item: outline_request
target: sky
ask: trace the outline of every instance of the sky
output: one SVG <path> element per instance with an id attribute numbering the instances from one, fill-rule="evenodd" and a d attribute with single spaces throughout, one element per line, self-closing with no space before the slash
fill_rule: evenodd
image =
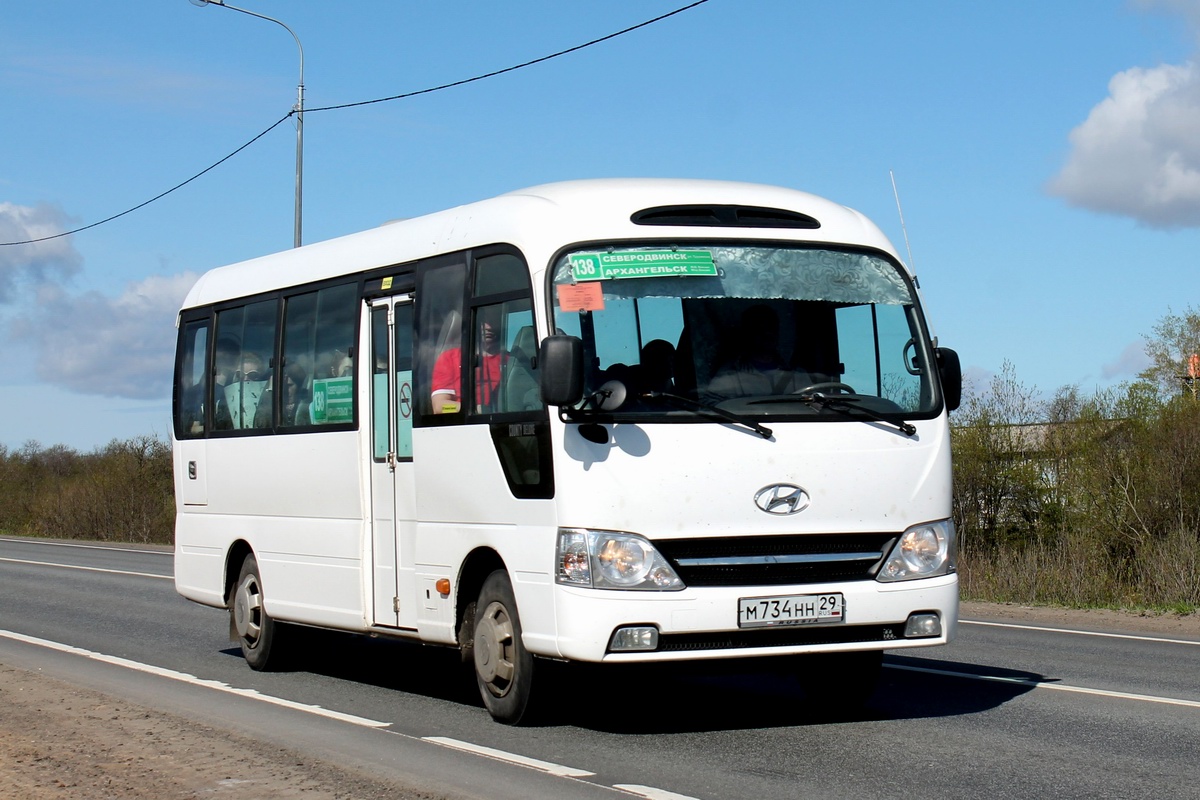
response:
<path id="1" fill-rule="evenodd" d="M 970 385 L 979 389 L 1009 364 L 1021 382 L 1048 394 L 1065 385 L 1089 392 L 1133 379 L 1147 364 L 1143 342 L 1164 315 L 1200 304 L 1200 0 L 1012 0 L 1004 4 L 935 0 L 711 0 L 649 26 L 548 61 L 445 90 L 341 110 L 314 109 L 411 93 L 501 70 L 589 42 L 688 5 L 691 0 L 349 0 L 239 0 L 235 5 L 286 22 L 303 46 L 305 87 L 303 227 L 306 244 L 546 182 L 591 177 L 698 177 L 769 183 L 813 192 L 862 211 L 879 225 L 918 274 L 934 334 L 959 353 Z M 286 116 L 295 104 L 301 62 L 296 42 L 283 26 L 225 8 L 179 0 L 44 0 L 0 5 L 0 243 L 25 241 L 86 227 L 141 205 L 222 160 Z M 204 270 L 292 247 L 297 133 L 289 118 L 233 157 L 170 194 L 107 223 L 37 244 L 0 245 L 0 447 L 61 444 L 82 451 L 136 435 L 169 436 L 175 314 L 192 283 Z"/>

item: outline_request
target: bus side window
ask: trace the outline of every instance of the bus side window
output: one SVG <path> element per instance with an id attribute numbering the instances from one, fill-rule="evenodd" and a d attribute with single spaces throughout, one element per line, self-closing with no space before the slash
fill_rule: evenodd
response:
<path id="1" fill-rule="evenodd" d="M 433 268 L 424 272 L 417 290 L 417 313 L 416 368 L 414 378 L 414 395 L 421 415 L 452 415 L 447 418 L 460 419 L 463 409 L 460 395 L 463 377 L 462 360 L 462 312 L 466 275 L 466 263 L 459 262 Z M 450 372 L 449 385 L 434 386 L 434 370 L 440 359 L 441 367 L 440 372 Z M 456 363 L 452 357 L 456 351 L 459 355 Z M 439 374 L 440 382 L 447 383 Z"/>
<path id="2" fill-rule="evenodd" d="M 413 453 L 412 446 L 413 398 L 412 392 L 413 372 L 413 310 L 411 302 L 395 308 L 395 335 L 394 344 L 396 379 L 395 415 L 397 427 L 397 458 L 411 458 Z"/>
<path id="3" fill-rule="evenodd" d="M 278 398 L 278 427 L 288 428 L 351 422 L 354 418 L 353 367 L 353 347 L 354 315 L 357 309 L 357 292 L 354 284 L 331 287 L 287 298 L 285 310 L 282 363 L 274 376 L 284 390 Z"/>
<path id="4" fill-rule="evenodd" d="M 255 427 L 259 401 L 268 384 L 269 374 L 268 365 L 274 351 L 278 311 L 278 301 L 268 300 L 222 311 L 217 316 L 217 351 L 214 365 L 213 384 L 214 429 L 245 429 Z"/>
<path id="5" fill-rule="evenodd" d="M 511 343 L 507 349 L 509 356 L 501 394 L 501 411 L 533 411 L 543 408 L 537 374 L 537 356 L 538 344 L 531 311 L 527 309 L 516 313 L 506 315 L 507 338 L 511 337 Z"/>
<path id="6" fill-rule="evenodd" d="M 373 308 L 370 315 L 372 330 L 371 336 L 373 365 L 371 378 L 373 459 L 383 461 L 388 456 L 390 428 L 395 425 L 395 457 L 401 460 L 412 459 L 413 389 L 413 308 L 411 303 L 404 302 L 394 305 L 394 338 L 392 342 L 395 370 L 394 379 L 389 373 L 389 361 L 387 308 L 380 306 Z M 389 407 L 389 399 L 394 402 Z"/>
<path id="7" fill-rule="evenodd" d="M 185 323 L 182 327 L 176 378 L 175 417 L 176 438 L 185 438 L 201 436 L 205 433 L 208 384 L 207 355 L 210 327 L 208 319 Z"/>
<path id="8" fill-rule="evenodd" d="M 545 498 L 554 496 L 548 422 L 537 379 L 537 354 L 538 340 L 532 304 L 529 271 L 522 259 L 511 251 L 481 255 L 475 262 L 473 318 L 493 324 L 494 339 L 474 337 L 472 363 L 484 365 L 492 351 L 493 365 L 500 364 L 499 376 L 494 368 L 485 374 L 482 369 L 467 372 L 474 380 L 476 397 L 489 399 L 478 404 L 478 420 L 488 422 L 496 454 L 513 496 L 520 498 Z"/>
<path id="9" fill-rule="evenodd" d="M 532 311 L 528 268 L 519 256 L 510 252 L 496 252 L 475 258 L 473 315 L 472 362 L 477 368 L 467 374 L 473 379 L 475 403 L 472 410 L 482 414 L 534 411 L 542 408 L 536 380 L 536 356 L 537 340 Z"/>

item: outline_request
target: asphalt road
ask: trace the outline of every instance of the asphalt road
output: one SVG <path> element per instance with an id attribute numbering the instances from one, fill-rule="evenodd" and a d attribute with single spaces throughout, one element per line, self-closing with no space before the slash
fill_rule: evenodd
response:
<path id="1" fill-rule="evenodd" d="M 334 759 L 456 796 L 507 798 L 619 797 L 792 800 L 799 798 L 1200 798 L 1200 641 L 1163 635 L 1115 636 L 967 619 L 949 647 L 889 654 L 880 687 L 863 713 L 830 717 L 814 713 L 806 693 L 822 693 L 821 675 L 800 682 L 763 672 L 725 675 L 683 674 L 677 669 L 569 671 L 562 675 L 560 708 L 542 727 L 515 729 L 492 723 L 451 651 L 338 634 L 311 634 L 311 653 L 294 672 L 251 672 L 228 639 L 226 613 L 185 602 L 173 590 L 171 553 L 152 549 L 99 547 L 0 539 L 0 661 L 281 744 L 316 758 Z"/>

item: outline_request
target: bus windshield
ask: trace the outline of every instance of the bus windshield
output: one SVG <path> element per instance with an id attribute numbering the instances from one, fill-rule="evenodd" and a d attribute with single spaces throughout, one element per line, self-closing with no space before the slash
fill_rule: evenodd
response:
<path id="1" fill-rule="evenodd" d="M 896 263 L 876 252 L 809 246 L 715 243 L 672 246 L 592 247 L 565 253 L 554 266 L 554 323 L 558 332 L 581 338 L 585 357 L 585 396 L 581 411 L 601 387 L 618 380 L 626 398 L 612 414 L 686 415 L 686 400 L 745 416 L 826 420 L 850 409 L 891 418 L 933 416 L 940 408 L 929 345 L 911 282 Z"/>

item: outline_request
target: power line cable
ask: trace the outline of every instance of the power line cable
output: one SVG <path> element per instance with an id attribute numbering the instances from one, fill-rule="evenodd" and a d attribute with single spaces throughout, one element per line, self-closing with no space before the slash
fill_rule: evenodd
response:
<path id="1" fill-rule="evenodd" d="M 304 113 L 311 113 L 352 108 L 410 98 L 469 84 L 512 72 L 576 52 L 659 22 L 704 4 L 710 0 L 697 0 L 675 10 L 588 42 L 519 64 L 473 77 L 411 92 L 376 99 L 308 109 Z M 294 108 L 259 134 L 205 169 L 173 187 L 133 207 L 104 219 L 72 230 L 44 237 L 12 242 L 0 242 L 0 246 L 12 246 L 39 243 L 79 233 L 113 221 L 143 208 L 187 185 L 201 177 L 241 152 L 297 113 Z"/>
<path id="2" fill-rule="evenodd" d="M 205 169 L 173 187 L 131 208 L 102 220 L 65 232 L 49 236 L 22 241 L 12 242 L 0 242 L 0 246 L 22 245 L 47 241 L 67 236 L 97 227 L 134 212 L 156 201 L 196 180 L 236 155 L 260 139 L 272 130 L 290 118 L 291 112 L 278 120 L 253 138 Z"/>
<path id="3" fill-rule="evenodd" d="M 477 76 L 420 90 L 377 99 L 309 109 L 305 113 L 351 108 L 408 98 L 456 87 L 498 76 L 541 63 L 588 48 L 666 19 L 708 2 L 708 0 L 697 0 L 688 5 L 630 27 L 570 48 L 526 62 Z"/>

